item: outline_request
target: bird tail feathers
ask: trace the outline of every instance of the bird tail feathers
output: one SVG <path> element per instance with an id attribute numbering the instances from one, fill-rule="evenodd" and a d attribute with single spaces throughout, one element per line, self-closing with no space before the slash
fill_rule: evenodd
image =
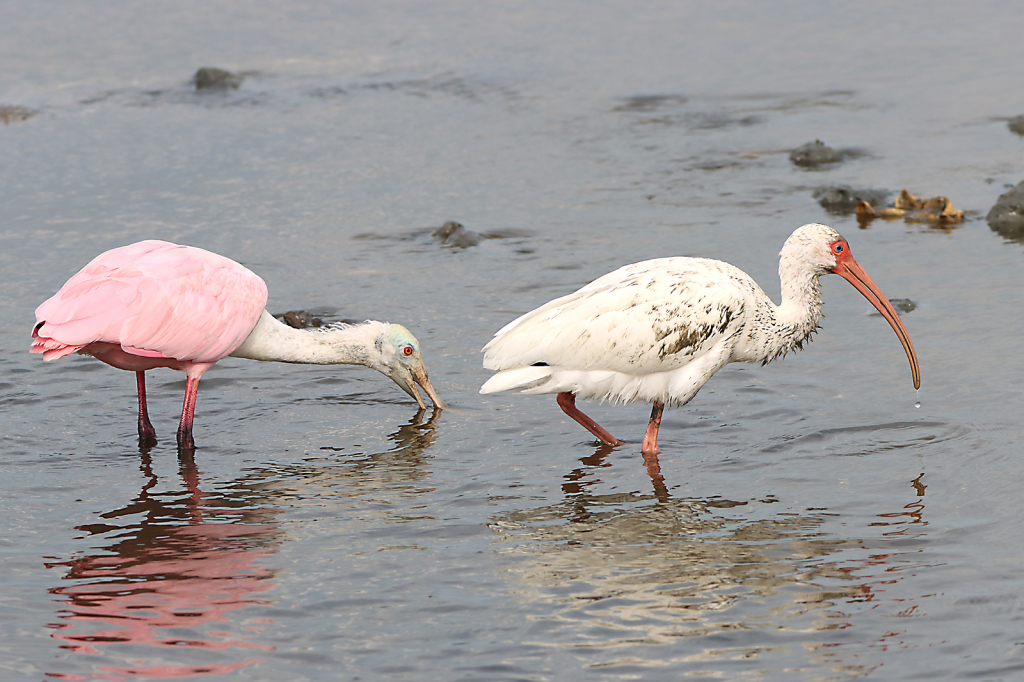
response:
<path id="1" fill-rule="evenodd" d="M 45 361 L 55 360 L 71 354 L 79 350 L 85 346 L 79 345 L 67 345 L 53 339 L 39 336 L 32 340 L 32 344 L 30 350 L 31 353 L 42 353 Z"/>
<path id="2" fill-rule="evenodd" d="M 480 390 L 481 394 L 495 393 L 505 391 L 514 391 L 518 392 L 530 389 L 549 378 L 552 374 L 553 368 L 546 366 L 526 366 L 502 371 L 494 375 L 483 384 Z"/>

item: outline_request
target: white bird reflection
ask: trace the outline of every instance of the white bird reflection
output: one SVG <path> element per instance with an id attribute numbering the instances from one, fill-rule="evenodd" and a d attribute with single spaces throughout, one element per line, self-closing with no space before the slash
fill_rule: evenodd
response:
<path id="1" fill-rule="evenodd" d="M 808 663 L 841 664 L 845 660 L 837 642 L 865 601 L 872 601 L 923 563 L 917 551 L 873 552 L 879 534 L 862 528 L 864 537 L 839 536 L 824 527 L 835 514 L 826 510 L 797 512 L 781 508 L 777 499 L 678 498 L 670 496 L 655 458 L 645 459 L 654 492 L 596 492 L 607 451 L 601 448 L 565 477 L 563 500 L 557 504 L 507 513 L 493 518 L 489 526 L 503 544 L 498 551 L 508 559 L 503 568 L 512 592 L 529 605 L 534 623 L 525 643 L 547 647 L 606 650 L 600 662 L 588 657 L 591 666 L 651 666 L 687 664 L 679 670 L 702 670 L 710 660 L 717 675 L 762 669 L 773 653 L 788 650 L 787 665 L 796 651 Z M 913 483 L 915 498 L 898 512 L 878 514 L 876 525 L 892 526 L 882 534 L 915 534 L 923 530 L 923 485 L 919 476 Z M 655 653 L 650 646 L 666 647 Z"/>

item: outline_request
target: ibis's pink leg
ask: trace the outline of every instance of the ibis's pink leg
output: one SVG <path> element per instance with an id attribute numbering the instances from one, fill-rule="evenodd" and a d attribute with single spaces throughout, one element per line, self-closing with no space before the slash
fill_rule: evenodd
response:
<path id="1" fill-rule="evenodd" d="M 137 371 L 138 402 L 139 406 L 138 423 L 138 430 L 140 443 L 150 445 L 156 443 L 156 435 L 155 430 L 150 421 L 148 414 L 145 383 L 145 376 L 144 371 Z"/>
<path id="2" fill-rule="evenodd" d="M 193 424 L 199 379 L 188 376 L 186 384 L 186 389 L 180 423 L 177 435 L 177 441 L 179 449 L 190 450 L 195 450 L 195 445 L 193 434 Z"/>
<path id="3" fill-rule="evenodd" d="M 648 427 L 642 442 L 642 452 L 657 455 L 660 451 L 657 442 L 658 431 L 659 431 L 664 406 L 655 400 L 653 407 Z"/>
<path id="4" fill-rule="evenodd" d="M 575 405 L 575 394 L 568 392 L 562 392 L 557 395 L 557 401 L 562 410 L 569 416 L 576 421 L 603 442 L 611 446 L 618 446 L 626 444 L 612 436 L 611 434 L 582 412 Z"/>

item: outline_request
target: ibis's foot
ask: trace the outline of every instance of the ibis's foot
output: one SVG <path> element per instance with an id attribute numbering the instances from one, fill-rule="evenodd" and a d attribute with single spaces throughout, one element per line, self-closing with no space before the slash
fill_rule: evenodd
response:
<path id="1" fill-rule="evenodd" d="M 643 453 L 643 461 L 654 488 L 656 498 L 661 502 L 667 502 L 670 497 L 664 478 L 661 473 L 660 465 L 657 454 Z"/>
<path id="2" fill-rule="evenodd" d="M 628 444 L 617 439 L 606 430 L 589 417 L 580 411 L 575 405 L 575 395 L 568 392 L 564 392 L 557 395 L 557 402 L 563 411 L 605 444 L 615 447 Z"/>
<path id="3" fill-rule="evenodd" d="M 642 452 L 643 463 L 652 479 L 661 477 L 660 464 L 657 453 Z"/>
<path id="4" fill-rule="evenodd" d="M 642 453 L 657 456 L 660 452 L 657 442 L 658 433 L 660 426 L 664 406 L 658 402 L 654 402 L 648 427 L 642 442 Z"/>

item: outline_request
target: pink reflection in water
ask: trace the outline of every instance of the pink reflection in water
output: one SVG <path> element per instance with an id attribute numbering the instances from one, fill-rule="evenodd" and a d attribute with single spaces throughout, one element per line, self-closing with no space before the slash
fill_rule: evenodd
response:
<path id="1" fill-rule="evenodd" d="M 63 579 L 76 583 L 50 589 L 66 607 L 51 625 L 62 649 L 79 654 L 119 659 L 123 666 L 86 662 L 95 671 L 85 675 L 68 672 L 49 672 L 48 677 L 73 680 L 98 679 L 122 680 L 132 677 L 170 678 L 229 673 L 263 660 L 231 653 L 240 650 L 275 650 L 272 646 L 247 641 L 245 637 L 262 629 L 256 623 L 270 623 L 266 618 L 242 619 L 231 611 L 269 601 L 255 596 L 274 589 L 273 572 L 257 563 L 277 550 L 281 534 L 273 519 L 280 512 L 251 491 L 237 489 L 213 495 L 201 493 L 194 462 L 183 454 L 181 474 L 188 491 L 150 495 L 157 482 L 144 452 L 142 469 L 150 479 L 139 496 L 126 507 L 101 515 L 108 519 L 130 516 L 129 526 L 82 526 L 81 530 L 111 534 L 116 543 L 96 553 L 46 565 L 69 568 Z M 75 657 L 64 660 L 78 667 L 84 662 Z M 221 624 L 232 623 L 242 635 Z"/>

